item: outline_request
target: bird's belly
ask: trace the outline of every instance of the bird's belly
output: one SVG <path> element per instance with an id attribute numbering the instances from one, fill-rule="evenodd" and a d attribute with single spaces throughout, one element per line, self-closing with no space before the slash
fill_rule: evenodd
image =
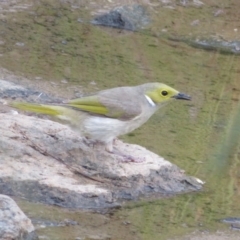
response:
<path id="1" fill-rule="evenodd" d="M 148 118 L 147 119 L 143 119 L 138 117 L 133 119 L 129 121 L 122 121 L 117 119 L 98 117 L 92 117 L 85 120 L 83 126 L 82 132 L 84 136 L 91 138 L 89 139 L 96 140 L 102 142 L 106 142 L 106 143 L 110 142 L 115 138 L 120 135 L 123 135 L 132 131 L 140 126 L 145 122 L 146 122 Z"/>

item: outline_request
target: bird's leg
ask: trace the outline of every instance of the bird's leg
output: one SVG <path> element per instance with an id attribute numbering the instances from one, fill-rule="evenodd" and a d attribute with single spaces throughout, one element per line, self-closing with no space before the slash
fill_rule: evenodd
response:
<path id="1" fill-rule="evenodd" d="M 87 138 L 88 137 L 84 137 L 83 140 L 84 143 L 88 146 L 94 149 L 97 149 L 99 147 L 104 148 L 105 144 L 96 140 L 92 140 Z"/>
<path id="2" fill-rule="evenodd" d="M 115 140 L 113 140 L 111 141 L 107 143 L 106 142 L 105 149 L 106 151 L 110 153 L 113 153 L 113 144 Z"/>
<path id="3" fill-rule="evenodd" d="M 113 140 L 107 143 L 106 143 L 105 147 L 106 151 L 115 155 L 117 159 L 121 162 L 126 162 L 124 163 L 131 162 L 140 163 L 145 161 L 145 158 L 135 158 L 132 156 L 128 154 L 121 153 L 118 149 L 114 148 L 113 147 L 114 144 L 115 146 L 118 139 L 116 138 L 113 139 Z"/>
<path id="4" fill-rule="evenodd" d="M 94 146 L 94 142 L 88 139 L 87 137 L 83 137 L 83 143 L 89 147 L 93 148 Z"/>
<path id="5" fill-rule="evenodd" d="M 118 139 L 118 138 L 114 138 L 112 142 L 114 146 L 115 144 L 116 146 Z"/>

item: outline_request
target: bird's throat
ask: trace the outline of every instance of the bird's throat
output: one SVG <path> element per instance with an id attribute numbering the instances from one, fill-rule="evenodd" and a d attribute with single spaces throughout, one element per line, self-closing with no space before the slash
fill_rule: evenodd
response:
<path id="1" fill-rule="evenodd" d="M 155 107 L 156 105 L 153 101 L 149 96 L 145 95 L 145 96 L 147 100 L 150 105 L 150 106 Z"/>

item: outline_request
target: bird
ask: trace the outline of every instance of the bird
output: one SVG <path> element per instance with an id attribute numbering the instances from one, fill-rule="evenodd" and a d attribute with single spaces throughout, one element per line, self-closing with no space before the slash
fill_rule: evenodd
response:
<path id="1" fill-rule="evenodd" d="M 115 139 L 119 136 L 129 133 L 143 125 L 158 109 L 165 105 L 173 99 L 186 100 L 192 100 L 189 95 L 182 93 L 163 83 L 155 82 L 142 84 L 143 85 L 117 87 L 100 91 L 94 94 L 66 101 L 60 104 L 41 104 L 25 102 L 11 102 L 11 106 L 18 109 L 52 116 L 56 120 L 68 125 L 75 131 L 76 131 L 89 142 L 103 144 L 107 152 L 113 153 Z"/>

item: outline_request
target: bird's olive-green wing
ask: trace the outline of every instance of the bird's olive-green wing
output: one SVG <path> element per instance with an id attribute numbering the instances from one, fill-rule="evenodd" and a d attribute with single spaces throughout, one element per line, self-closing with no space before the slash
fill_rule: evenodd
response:
<path id="1" fill-rule="evenodd" d="M 75 108 L 85 111 L 97 114 L 104 115 L 108 114 L 109 110 L 104 105 L 100 103 L 97 96 L 88 96 L 90 97 L 85 97 L 71 100 L 66 104 L 68 105 Z"/>
<path id="2" fill-rule="evenodd" d="M 140 102 L 135 98 L 137 97 L 135 93 L 131 91 L 131 88 L 118 88 L 102 91 L 95 95 L 85 97 L 71 100 L 67 103 L 67 105 L 75 108 L 84 111 L 95 114 L 125 120 L 129 120 L 135 117 L 140 114 L 142 110 Z"/>

